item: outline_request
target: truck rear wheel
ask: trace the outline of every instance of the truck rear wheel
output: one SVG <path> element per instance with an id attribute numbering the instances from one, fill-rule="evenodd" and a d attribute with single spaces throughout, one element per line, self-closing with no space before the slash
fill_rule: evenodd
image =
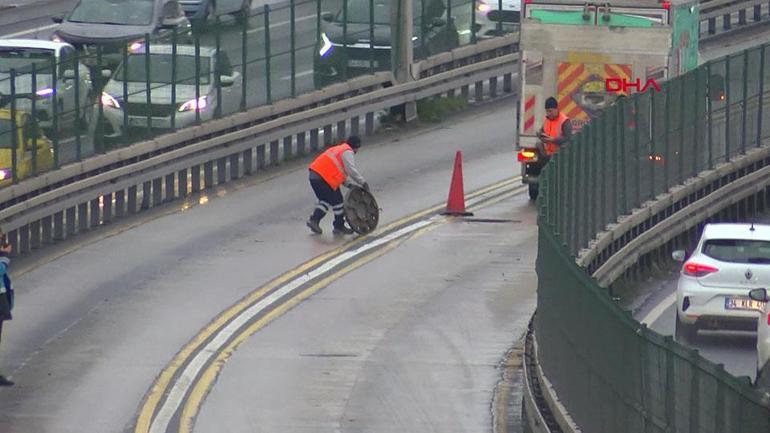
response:
<path id="1" fill-rule="evenodd" d="M 538 196 L 539 191 L 538 184 L 529 184 L 528 187 L 529 196 L 532 201 L 536 200 Z"/>

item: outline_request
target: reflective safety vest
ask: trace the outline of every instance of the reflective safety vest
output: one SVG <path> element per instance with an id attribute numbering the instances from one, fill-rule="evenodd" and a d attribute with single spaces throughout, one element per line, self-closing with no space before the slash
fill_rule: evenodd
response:
<path id="1" fill-rule="evenodd" d="M 312 170 L 322 177 L 333 190 L 337 190 L 341 184 L 345 181 L 346 175 L 344 169 L 344 163 L 342 159 L 342 154 L 346 151 L 352 151 L 351 146 L 346 143 L 341 143 L 326 150 L 320 155 L 310 164 L 309 169 Z"/>
<path id="2" fill-rule="evenodd" d="M 565 122 L 570 120 L 564 113 L 560 113 L 556 119 L 552 120 L 546 117 L 543 126 L 544 133 L 549 136 L 558 138 L 562 136 L 562 127 Z M 551 156 L 557 152 L 559 148 L 558 144 L 551 142 L 544 142 L 544 148 L 547 156 Z"/>

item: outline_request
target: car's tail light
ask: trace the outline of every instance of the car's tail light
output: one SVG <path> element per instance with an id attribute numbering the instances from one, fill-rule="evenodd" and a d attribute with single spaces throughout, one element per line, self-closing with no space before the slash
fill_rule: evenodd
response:
<path id="1" fill-rule="evenodd" d="M 689 262 L 684 265 L 683 269 L 683 273 L 688 276 L 701 277 L 713 273 L 718 272 L 717 268 L 710 266 L 696 263 L 692 262 Z"/>
<path id="2" fill-rule="evenodd" d="M 524 150 L 519 151 L 517 157 L 519 162 L 527 162 L 535 160 L 536 156 L 537 156 L 536 152 L 526 149 Z"/>

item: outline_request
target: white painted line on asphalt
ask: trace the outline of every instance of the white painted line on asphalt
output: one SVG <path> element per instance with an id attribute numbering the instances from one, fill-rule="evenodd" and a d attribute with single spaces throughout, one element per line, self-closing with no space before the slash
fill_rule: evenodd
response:
<path id="1" fill-rule="evenodd" d="M 58 24 L 52 24 L 48 25 L 13 33 L 4 35 L 0 35 L 0 39 L 6 39 L 13 38 L 24 35 L 36 33 L 40 31 L 52 29 L 58 26 Z"/>
<path id="2" fill-rule="evenodd" d="M 287 25 L 292 22 L 288 19 L 287 21 L 283 21 L 275 23 L 271 23 L 270 26 L 271 29 L 277 27 Z M 295 22 L 299 22 L 306 21 L 312 19 L 316 19 L 316 15 L 309 15 L 311 16 L 300 17 L 295 19 Z M 253 29 L 247 30 L 248 34 L 264 31 L 265 27 L 258 27 Z"/>
<path id="3" fill-rule="evenodd" d="M 676 291 L 667 297 L 660 303 L 649 312 L 642 318 L 641 322 L 649 326 L 660 318 L 661 315 L 670 307 L 675 303 L 676 299 Z"/>
<path id="4" fill-rule="evenodd" d="M 370 250 L 412 233 L 435 222 L 440 217 L 434 217 L 429 219 L 416 222 L 390 234 L 358 248 L 342 254 L 328 261 L 315 270 L 296 278 L 240 314 L 223 329 L 199 352 L 177 380 L 154 420 L 150 429 L 150 433 L 166 433 L 171 419 L 178 409 L 184 397 L 203 368 L 221 349 L 232 336 L 242 327 L 256 316 L 267 309 L 287 295 L 303 285 L 330 272 L 336 267 L 349 260 Z"/>
<path id="5" fill-rule="evenodd" d="M 302 77 L 313 74 L 314 72 L 314 70 L 307 70 L 305 71 L 299 72 L 295 74 L 296 79 L 297 78 Z M 281 77 L 282 80 L 291 80 L 291 75 L 286 75 L 288 76 Z"/>

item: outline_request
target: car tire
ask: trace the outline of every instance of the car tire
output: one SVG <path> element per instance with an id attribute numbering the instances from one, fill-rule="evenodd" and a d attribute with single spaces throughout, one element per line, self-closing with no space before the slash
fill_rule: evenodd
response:
<path id="1" fill-rule="evenodd" d="M 538 184 L 528 184 L 528 191 L 530 200 L 535 201 L 537 198 L 539 194 L 539 188 Z"/>
<path id="2" fill-rule="evenodd" d="M 693 343 L 696 339 L 697 335 L 697 325 L 693 324 L 687 324 L 680 321 L 678 314 L 676 315 L 675 334 L 675 341 L 684 344 L 689 344 Z"/>

